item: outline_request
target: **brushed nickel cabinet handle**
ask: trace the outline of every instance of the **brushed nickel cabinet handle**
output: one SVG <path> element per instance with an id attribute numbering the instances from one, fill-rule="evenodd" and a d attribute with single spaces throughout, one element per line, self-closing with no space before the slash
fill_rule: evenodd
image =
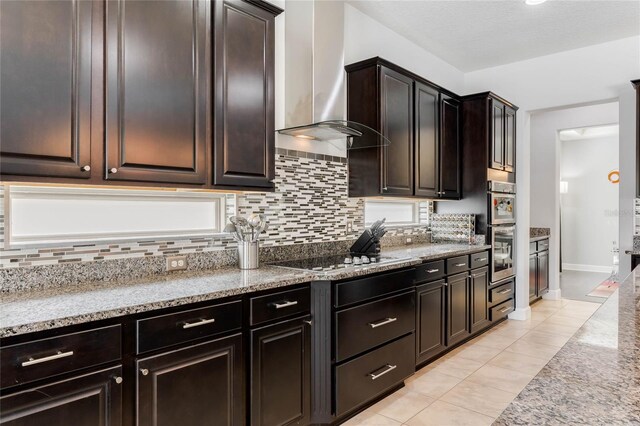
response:
<path id="1" fill-rule="evenodd" d="M 488 259 L 485 257 L 483 258 L 477 258 L 473 260 L 477 262 L 483 261 L 485 261 Z"/>
<path id="2" fill-rule="evenodd" d="M 275 303 L 273 304 L 276 309 L 280 309 L 290 307 L 298 304 L 298 301 L 286 301 L 282 303 Z"/>
<path id="3" fill-rule="evenodd" d="M 371 378 L 371 380 L 375 380 L 384 375 L 392 371 L 397 368 L 397 365 L 393 365 L 387 364 L 383 367 L 386 369 L 381 372 L 377 374 L 373 373 L 368 373 Z"/>
<path id="4" fill-rule="evenodd" d="M 304 322 L 305 323 L 309 325 L 312 325 L 312 320 L 303 320 Z"/>
<path id="5" fill-rule="evenodd" d="M 196 322 L 190 323 L 184 323 L 182 326 L 183 329 L 187 329 L 204 325 L 214 323 L 215 319 L 211 318 L 213 319 L 202 319 Z"/>
<path id="6" fill-rule="evenodd" d="M 511 292 L 513 290 L 509 289 L 504 289 L 506 290 L 499 291 L 498 294 L 507 294 Z"/>
<path id="7" fill-rule="evenodd" d="M 114 378 L 114 379 L 116 383 L 117 384 L 121 384 L 123 382 L 123 378 L 118 376 L 117 376 L 115 377 Z"/>
<path id="8" fill-rule="evenodd" d="M 432 273 L 439 272 L 439 269 L 431 269 L 426 271 L 428 272 L 426 273 L 430 273 L 430 274 Z"/>
<path id="9" fill-rule="evenodd" d="M 467 264 L 465 263 L 461 263 L 453 265 L 456 267 L 460 267 L 467 266 Z"/>
<path id="10" fill-rule="evenodd" d="M 373 329 L 389 324 L 398 320 L 394 317 L 390 317 L 376 323 L 369 323 L 369 326 Z"/>
<path id="11" fill-rule="evenodd" d="M 113 174 L 117 173 L 118 169 L 116 168 L 111 168 L 107 171 L 111 174 Z"/>
<path id="12" fill-rule="evenodd" d="M 86 165 L 81 167 L 81 171 L 86 172 L 90 171 L 91 169 L 92 168 L 88 165 Z"/>
<path id="13" fill-rule="evenodd" d="M 22 362 L 22 367 L 25 367 L 51 361 L 67 357 L 74 355 L 74 351 L 63 352 L 59 351 L 55 354 L 41 358 L 35 359 L 32 357 L 29 358 L 28 361 Z"/>
<path id="14" fill-rule="evenodd" d="M 506 308 L 502 308 L 500 311 L 500 313 L 503 313 L 509 310 L 510 309 L 512 308 L 508 307 L 504 307 Z"/>
<path id="15" fill-rule="evenodd" d="M 149 373 L 149 371 L 150 370 L 142 368 L 144 369 L 140 369 L 140 373 L 144 376 L 147 376 Z"/>

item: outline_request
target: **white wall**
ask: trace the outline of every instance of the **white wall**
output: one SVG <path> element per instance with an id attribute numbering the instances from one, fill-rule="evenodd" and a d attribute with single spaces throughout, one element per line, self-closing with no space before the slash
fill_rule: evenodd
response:
<path id="1" fill-rule="evenodd" d="M 612 268 L 612 243 L 618 240 L 618 185 L 609 181 L 608 175 L 611 171 L 618 170 L 619 156 L 618 134 L 610 137 L 561 141 L 560 180 L 568 182 L 568 193 L 560 195 L 561 209 L 562 262 L 564 269 L 610 272 Z"/>
<path id="2" fill-rule="evenodd" d="M 517 211 L 518 231 L 518 243 L 516 260 L 518 293 L 514 317 L 526 317 L 528 313 L 528 242 L 531 184 L 540 175 L 530 175 L 530 115 L 532 111 L 620 99 L 620 169 L 622 182 L 632 182 L 635 178 L 635 149 L 632 140 L 635 134 L 634 125 L 631 116 L 634 107 L 631 101 L 632 91 L 629 81 L 640 76 L 640 36 L 624 39 L 472 72 L 465 74 L 465 93 L 491 90 L 520 106 L 517 121 L 517 189 L 519 196 L 519 207 Z M 632 247 L 632 232 L 631 219 L 621 214 L 620 229 L 621 240 L 621 252 Z M 627 186 L 621 183 L 620 194 L 620 211 L 631 208 Z M 621 255 L 621 272 L 629 271 L 629 257 Z M 556 281 L 556 288 L 552 288 L 549 297 L 560 297 Z M 558 234 L 551 239 L 557 245 Z"/>

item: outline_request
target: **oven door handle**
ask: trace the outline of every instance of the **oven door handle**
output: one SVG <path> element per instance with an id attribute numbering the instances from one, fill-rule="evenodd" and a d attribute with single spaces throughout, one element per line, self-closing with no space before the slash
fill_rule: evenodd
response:
<path id="1" fill-rule="evenodd" d="M 493 229 L 494 233 L 499 234 L 505 234 L 509 233 L 514 232 L 516 227 L 514 226 L 510 226 L 506 227 L 502 226 L 495 226 Z"/>

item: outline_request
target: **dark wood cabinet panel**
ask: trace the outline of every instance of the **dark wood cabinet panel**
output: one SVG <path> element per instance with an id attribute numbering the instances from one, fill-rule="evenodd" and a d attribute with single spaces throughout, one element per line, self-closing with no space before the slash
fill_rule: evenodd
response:
<path id="1" fill-rule="evenodd" d="M 382 194 L 395 195 L 404 195 L 409 196 L 413 195 L 414 182 L 413 163 L 414 154 L 413 103 L 413 80 L 399 73 L 384 67 L 380 67 L 380 89 L 381 133 L 391 141 L 390 145 L 382 148 L 382 159 L 383 163 L 382 172 Z"/>
<path id="2" fill-rule="evenodd" d="M 470 333 L 475 333 L 485 328 L 490 324 L 489 317 L 488 295 L 489 275 L 488 267 L 472 270 L 470 275 L 471 309 L 470 317 L 471 321 L 470 328 Z"/>
<path id="3" fill-rule="evenodd" d="M 429 360 L 441 353 L 446 349 L 445 331 L 446 293 L 445 280 L 440 280 L 435 282 L 420 286 L 416 288 L 416 365 L 420 364 Z"/>
<path id="4" fill-rule="evenodd" d="M 543 251 L 538 254 L 537 274 L 538 278 L 538 296 L 542 296 L 549 288 L 549 251 Z"/>
<path id="5" fill-rule="evenodd" d="M 206 184 L 207 120 L 207 88 L 208 2 L 201 0 L 170 0 L 157 2 L 121 0 L 106 2 L 106 25 L 105 70 L 106 74 L 105 179 L 120 180 L 202 184 Z"/>
<path id="6" fill-rule="evenodd" d="M 92 14 L 95 3 L 91 1 L 1 1 L 0 6 L 0 68 L 0 137 L 2 141 L 0 151 L 0 169 L 2 174 L 33 176 L 79 178 L 91 178 L 90 144 L 91 136 L 91 88 Z"/>
<path id="7" fill-rule="evenodd" d="M 631 82 L 636 92 L 636 165 L 640 165 L 640 79 L 631 81 Z M 640 199 L 640 167 L 636 166 L 636 197 Z"/>
<path id="8" fill-rule="evenodd" d="M 58 382 L 16 393 L 0 398 L 0 424 L 7 426 L 67 426 L 71 424 L 78 426 L 118 426 L 122 424 L 122 391 L 123 383 L 121 366 L 85 375 L 71 378 Z"/>
<path id="9" fill-rule="evenodd" d="M 310 423 L 311 362 L 310 327 L 308 323 L 310 317 L 303 317 L 256 329 L 251 331 L 251 377 L 250 381 L 251 397 L 251 424 L 256 426 L 265 425 L 305 425 Z"/>
<path id="10" fill-rule="evenodd" d="M 467 273 L 455 275 L 447 278 L 447 345 L 450 346 L 468 337 L 470 333 L 469 327 L 470 299 L 469 277 Z"/>
<path id="11" fill-rule="evenodd" d="M 442 94 L 441 107 L 441 124 L 440 147 L 441 156 L 440 171 L 440 197 L 448 199 L 459 199 L 461 196 L 461 189 L 460 176 L 461 172 L 460 155 L 460 135 L 459 131 L 460 123 L 460 103 L 451 97 Z"/>
<path id="12" fill-rule="evenodd" d="M 440 113 L 439 92 L 431 87 L 416 81 L 415 89 L 415 195 L 429 197 L 437 197 L 440 190 L 440 149 L 439 143 L 440 133 L 439 129 L 440 125 L 439 117 Z"/>
<path id="13" fill-rule="evenodd" d="M 137 425 L 171 426 L 183 424 L 192 426 L 217 424 L 222 425 L 232 425 L 243 424 L 245 420 L 242 338 L 241 333 L 229 337 L 189 347 L 138 360 L 136 364 L 137 374 Z"/>
<path id="14" fill-rule="evenodd" d="M 537 298 L 537 285 L 538 287 L 537 280 L 538 282 L 537 275 L 537 254 L 531 254 L 529 258 L 529 300 L 532 301 Z"/>
<path id="15" fill-rule="evenodd" d="M 494 99 L 491 99 L 491 154 L 489 167 L 500 170 L 504 170 L 504 104 Z"/>
<path id="16" fill-rule="evenodd" d="M 247 2 L 238 0 L 213 1 L 214 15 L 214 91 L 214 162 L 213 185 L 233 185 L 251 187 L 274 187 L 272 182 L 275 172 L 274 92 L 274 14 Z"/>
<path id="17" fill-rule="evenodd" d="M 505 106 L 505 132 L 504 136 L 505 140 L 504 145 L 504 170 L 511 173 L 515 172 L 515 154 L 516 148 L 515 144 L 516 138 L 516 111 L 508 106 Z"/>

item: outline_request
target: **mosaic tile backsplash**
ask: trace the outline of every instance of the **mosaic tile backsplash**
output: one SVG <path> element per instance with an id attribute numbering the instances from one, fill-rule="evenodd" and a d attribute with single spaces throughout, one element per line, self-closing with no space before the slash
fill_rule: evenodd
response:
<path id="1" fill-rule="evenodd" d="M 278 148 L 276 156 L 276 191 L 272 193 L 246 193 L 237 195 L 236 200 L 238 214 L 264 213 L 270 225 L 260 243 L 265 250 L 274 247 L 312 243 L 352 241 L 364 228 L 364 199 L 348 197 L 347 169 L 346 158 L 315 154 Z M 145 240 L 108 244 L 83 244 L 41 248 L 9 249 L 4 247 L 4 231 L 3 192 L 0 186 L 0 269 L 63 264 L 184 254 L 200 254 L 236 248 L 236 243 L 230 237 L 220 234 L 204 237 L 166 240 Z M 404 243 L 405 237 L 412 236 L 413 242 L 429 242 L 429 235 L 426 225 L 390 229 L 383 241 L 383 245 L 395 245 Z M 432 204 L 427 201 L 420 203 L 420 217 L 425 219 Z M 218 266 L 217 262 L 200 260 L 196 263 L 204 269 Z M 347 220 L 353 224 L 353 232 L 346 233 Z M 222 256 L 227 264 L 231 256 Z M 162 262 L 155 262 L 159 271 Z"/>

